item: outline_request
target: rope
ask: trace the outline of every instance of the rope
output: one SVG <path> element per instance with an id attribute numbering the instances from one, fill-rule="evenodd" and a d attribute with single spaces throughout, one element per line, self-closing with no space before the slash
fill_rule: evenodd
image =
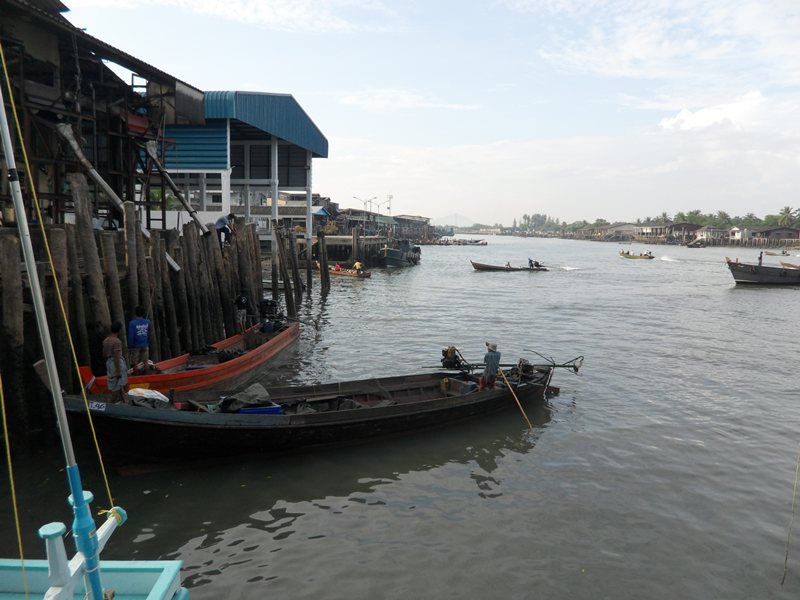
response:
<path id="1" fill-rule="evenodd" d="M 788 559 L 791 533 L 795 516 L 796 501 L 798 482 L 798 477 L 800 474 L 800 454 L 799 452 L 796 466 L 796 470 L 791 509 L 791 515 L 787 535 L 787 540 L 785 550 L 785 556 L 783 576 L 781 580 L 781 586 L 783 586 L 787 575 L 788 567 Z"/>
<path id="2" fill-rule="evenodd" d="M 24 593 L 26 598 L 29 598 L 28 584 L 25 567 L 24 552 L 21 531 L 13 470 L 11 454 L 9 431 L 6 417 L 5 400 L 3 389 L 2 376 L 0 373 L 0 410 L 2 417 L 3 430 L 5 445 L 13 511 L 20 559 Z"/>
<path id="3" fill-rule="evenodd" d="M 80 380 L 80 373 L 78 360 L 60 287 L 56 273 L 51 251 L 42 216 L 35 184 L 17 111 L 3 47 L 0 41 L 0 62 L 2 62 L 3 72 L 19 141 L 21 147 L 26 173 L 30 186 L 30 193 L 33 199 L 39 225 L 42 235 L 49 265 L 54 282 L 54 287 L 61 317 L 64 322 L 73 363 L 79 382 Z M 81 385 L 81 393 L 89 423 L 110 507 L 114 507 L 114 502 L 90 410 L 85 388 Z M 25 215 L 17 215 L 17 218 L 25 218 Z"/>

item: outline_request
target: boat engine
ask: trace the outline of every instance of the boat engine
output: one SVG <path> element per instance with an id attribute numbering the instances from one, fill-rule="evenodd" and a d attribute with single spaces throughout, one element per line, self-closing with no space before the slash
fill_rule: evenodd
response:
<path id="1" fill-rule="evenodd" d="M 259 313 L 262 321 L 266 321 L 273 320 L 277 316 L 278 306 L 276 301 L 268 298 L 262 298 L 259 303 Z"/>
<path id="2" fill-rule="evenodd" d="M 449 346 L 442 350 L 442 356 L 441 363 L 443 368 L 450 369 L 459 369 L 463 364 L 460 354 L 455 346 Z"/>
<path id="3" fill-rule="evenodd" d="M 523 376 L 531 376 L 534 371 L 534 366 L 526 359 L 520 358 L 516 366 L 518 372 Z"/>

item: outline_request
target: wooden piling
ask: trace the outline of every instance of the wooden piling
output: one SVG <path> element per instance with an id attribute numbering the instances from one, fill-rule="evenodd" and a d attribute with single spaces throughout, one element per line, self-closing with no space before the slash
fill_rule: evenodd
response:
<path id="1" fill-rule="evenodd" d="M 281 275 L 281 280 L 283 281 L 285 302 L 287 315 L 293 318 L 297 316 L 296 308 L 292 291 L 292 284 L 290 280 L 289 273 L 287 266 L 287 251 L 285 245 L 285 241 L 280 227 L 275 227 L 275 234 L 277 242 L 278 265 Z"/>
<path id="2" fill-rule="evenodd" d="M 165 345 L 168 349 L 168 357 L 174 357 L 181 354 L 181 346 L 179 335 L 178 317 L 175 300 L 175 293 L 172 284 L 171 270 L 167 261 L 167 253 L 172 254 L 176 248 L 177 231 L 173 230 L 163 231 L 162 245 L 159 257 L 162 280 L 161 284 L 164 301 L 164 310 L 166 325 L 165 329 L 167 340 Z"/>
<path id="3" fill-rule="evenodd" d="M 303 285 L 300 275 L 299 266 L 299 262 L 297 250 L 297 245 L 296 234 L 290 227 L 289 221 L 287 224 L 287 233 L 289 256 L 293 282 L 295 291 L 295 298 L 298 305 L 302 301 Z"/>
<path id="4" fill-rule="evenodd" d="M 313 249 L 312 240 L 308 232 L 305 236 L 306 247 L 305 248 L 306 281 L 306 291 L 309 296 L 311 293 L 312 288 L 313 254 Z"/>
<path id="5" fill-rule="evenodd" d="M 239 292 L 244 292 L 248 300 L 248 314 L 252 315 L 256 313 L 257 305 L 256 291 L 253 285 L 253 271 L 251 262 L 252 258 L 252 227 L 248 225 L 240 229 L 236 246 L 236 256 L 238 260 L 237 280 L 234 285 L 235 289 L 233 298 L 237 296 Z"/>
<path id="6" fill-rule="evenodd" d="M 4 393 L 9 406 L 8 413 L 11 441 L 17 449 L 28 448 L 30 440 L 28 430 L 29 413 L 27 399 L 22 392 L 25 388 L 23 379 L 24 367 L 23 284 L 21 273 L 22 263 L 19 239 L 10 235 L 1 235 L 0 240 L 0 277 L 2 277 L 2 325 L 4 342 L 0 370 L 3 376 Z"/>
<path id="7" fill-rule="evenodd" d="M 139 287 L 138 294 L 139 305 L 143 310 L 146 318 L 153 320 L 152 289 L 146 254 L 146 244 L 139 222 L 137 221 L 135 234 L 136 240 L 136 259 L 138 287 Z M 150 359 L 156 361 L 157 357 L 155 338 L 156 334 L 154 325 L 154 335 L 149 336 L 149 355 Z"/>
<path id="8" fill-rule="evenodd" d="M 227 255 L 223 260 L 222 252 L 217 239 L 211 235 L 202 236 L 201 241 L 206 258 L 206 284 L 209 295 L 209 302 L 210 310 L 209 317 L 212 328 L 212 335 L 214 339 L 221 339 L 233 334 L 236 330 L 235 323 L 235 316 L 232 309 L 231 278 L 230 270 L 233 268 Z M 226 248 L 226 254 L 232 250 L 233 246 Z"/>
<path id="9" fill-rule="evenodd" d="M 327 295 L 330 290 L 330 277 L 328 263 L 326 239 L 325 238 L 325 232 L 319 229 L 317 232 L 318 247 L 318 251 L 320 267 L 321 291 L 322 295 Z"/>
<path id="10" fill-rule="evenodd" d="M 105 282 L 109 300 L 111 321 L 118 321 L 123 324 L 123 329 L 120 333 L 120 338 L 123 342 L 123 346 L 127 348 L 127 321 L 123 305 L 120 284 L 120 280 L 117 267 L 115 240 L 115 233 L 106 232 L 99 235 L 100 239 L 103 261 L 106 278 Z"/>
<path id="11" fill-rule="evenodd" d="M 48 230 L 48 240 L 56 277 L 53 283 L 53 293 L 50 301 L 52 308 L 49 314 L 53 315 L 51 323 L 52 339 L 55 355 L 69 358 L 68 360 L 58 361 L 58 368 L 60 380 L 63 388 L 72 391 L 75 372 L 68 336 L 70 299 L 69 294 L 69 273 L 67 261 L 67 240 L 66 231 L 59 227 L 53 227 Z M 59 303 L 55 287 L 57 283 L 61 299 Z"/>
<path id="12" fill-rule="evenodd" d="M 126 250 L 125 255 L 127 271 L 127 279 L 128 317 L 130 320 L 134 316 L 133 312 L 136 307 L 140 305 L 139 298 L 138 265 L 138 255 L 137 250 L 138 234 L 137 236 L 138 225 L 136 221 L 136 213 L 134 203 L 127 200 L 124 204 L 124 218 L 125 246 Z"/>
<path id="13" fill-rule="evenodd" d="M 176 308 L 180 338 L 180 344 L 183 349 L 189 350 L 197 348 L 195 337 L 193 332 L 192 313 L 189 303 L 187 285 L 187 269 L 182 246 L 178 245 L 170 249 L 170 253 L 176 261 L 182 268 L 176 272 L 171 272 L 171 277 L 173 281 L 173 287 L 175 291 Z"/>
<path id="14" fill-rule="evenodd" d="M 167 333 L 164 297 L 162 285 L 161 262 L 160 257 L 162 250 L 161 231 L 152 231 L 150 241 L 151 248 L 149 268 L 152 268 L 151 275 L 151 287 L 153 294 L 153 321 L 158 351 L 156 360 L 162 360 L 169 357 L 169 346 L 167 342 L 168 337 Z"/>
<path id="15" fill-rule="evenodd" d="M 95 240 L 92 222 L 91 199 L 87 183 L 84 175 L 80 173 L 69 173 L 67 177 L 73 197 L 75 211 L 76 229 L 76 236 L 83 258 L 86 275 L 86 287 L 88 304 L 87 325 L 90 331 L 90 352 L 94 358 L 93 364 L 97 365 L 102 364 L 101 349 L 102 342 L 108 331 L 111 319 L 100 261 Z"/>
<path id="16" fill-rule="evenodd" d="M 183 266 L 187 273 L 185 274 L 188 307 L 191 326 L 192 343 L 191 348 L 195 350 L 201 349 L 205 344 L 205 339 L 201 317 L 201 303 L 198 284 L 199 280 L 197 261 L 198 260 L 196 242 L 196 226 L 193 222 L 184 226 L 181 244 L 184 259 Z"/>
<path id="17" fill-rule="evenodd" d="M 67 246 L 67 258 L 69 275 L 70 321 L 72 338 L 79 364 L 88 366 L 91 362 L 91 355 L 89 345 L 89 338 L 86 323 L 83 284 L 79 263 L 75 226 L 67 223 L 65 227 Z"/>

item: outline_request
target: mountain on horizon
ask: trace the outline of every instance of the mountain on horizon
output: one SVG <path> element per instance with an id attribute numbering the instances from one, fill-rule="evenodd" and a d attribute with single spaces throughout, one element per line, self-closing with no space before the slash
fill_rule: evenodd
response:
<path id="1" fill-rule="evenodd" d="M 470 217 L 460 214 L 455 213 L 445 216 L 431 218 L 431 224 L 437 226 L 469 227 L 478 222 Z"/>

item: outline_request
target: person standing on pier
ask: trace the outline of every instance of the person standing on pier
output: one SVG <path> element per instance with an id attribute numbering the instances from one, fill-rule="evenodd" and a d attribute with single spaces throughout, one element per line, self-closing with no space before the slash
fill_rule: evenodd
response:
<path id="1" fill-rule="evenodd" d="M 482 376 L 480 379 L 480 389 L 494 389 L 496 377 L 500 366 L 501 353 L 497 351 L 497 343 L 486 342 L 487 351 L 484 357 L 485 368 Z"/>
<path id="2" fill-rule="evenodd" d="M 146 374 L 149 372 L 149 339 L 152 327 L 151 321 L 145 318 L 145 311 L 141 306 L 137 306 L 134 311 L 135 317 L 128 323 L 127 335 L 129 350 L 129 358 L 131 367 L 136 371 Z M 138 368 L 141 363 L 142 369 Z"/>
<path id="3" fill-rule="evenodd" d="M 111 401 L 114 403 L 124 403 L 128 380 L 128 369 L 123 354 L 123 346 L 119 334 L 122 330 L 123 324 L 118 321 L 114 321 L 111 325 L 109 335 L 103 340 L 102 349 L 102 353 L 106 363 L 106 369 L 108 381 L 108 388 L 111 393 Z"/>

